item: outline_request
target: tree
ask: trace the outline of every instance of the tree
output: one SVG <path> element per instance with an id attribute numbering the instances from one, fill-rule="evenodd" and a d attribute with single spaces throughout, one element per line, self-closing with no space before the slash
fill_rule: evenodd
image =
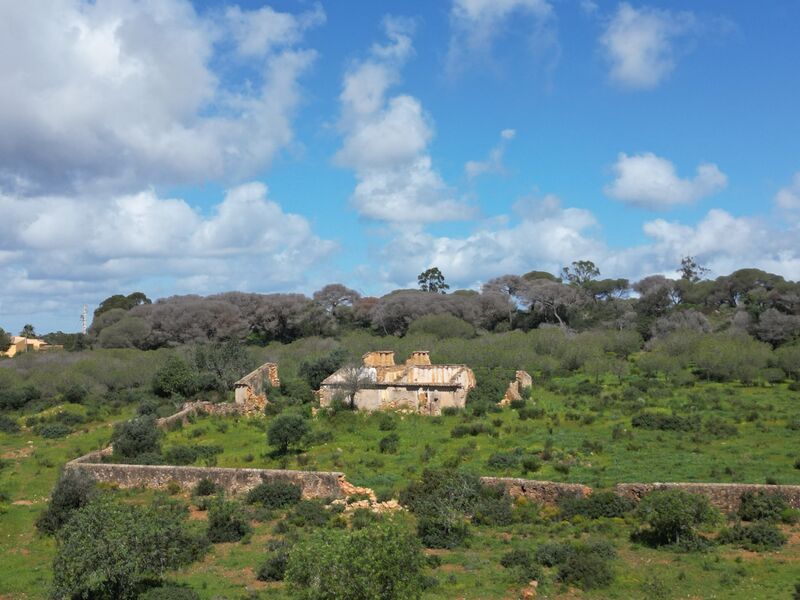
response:
<path id="1" fill-rule="evenodd" d="M 358 391 L 368 386 L 372 381 L 368 371 L 362 367 L 358 366 L 350 366 L 343 369 L 342 378 L 337 390 L 348 400 L 350 410 L 355 410 L 355 402 Z"/>
<path id="2" fill-rule="evenodd" d="M 600 274 L 599 270 L 592 261 L 586 260 L 572 261 L 571 267 L 563 267 L 561 272 L 562 276 L 562 280 L 578 287 L 585 287 L 588 283 L 597 278 Z"/>
<path id="3" fill-rule="evenodd" d="M 117 502 L 102 496 L 95 501 L 77 510 L 58 534 L 59 545 L 53 565 L 53 598 L 92 598 L 98 600 L 134 600 L 146 584 L 161 580 L 168 569 L 173 569 L 196 560 L 206 547 L 206 543 L 189 533 L 184 524 L 186 508 L 172 503 L 157 503 L 147 507 Z"/>
<path id="4" fill-rule="evenodd" d="M 33 325 L 29 324 L 25 324 L 23 328 L 20 333 L 20 336 L 30 339 L 31 338 L 36 338 L 35 330 Z"/>
<path id="5" fill-rule="evenodd" d="M 425 561 L 419 541 L 400 520 L 386 519 L 363 528 L 351 530 L 326 530 L 316 533 L 291 549 L 285 576 L 291 589 L 297 593 L 299 598 L 306 600 L 414 600 L 421 597 L 423 586 L 422 572 Z"/>
<path id="6" fill-rule="evenodd" d="M 156 424 L 154 415 L 144 415 L 134 419 L 115 425 L 112 435 L 113 454 L 115 458 L 130 461 L 144 454 L 160 453 L 160 444 L 163 434 Z"/>
<path id="7" fill-rule="evenodd" d="M 270 424 L 267 433 L 267 437 L 269 445 L 276 447 L 276 451 L 280 454 L 286 454 L 290 446 L 299 443 L 310 430 L 307 420 L 300 415 L 296 414 L 281 414 L 274 419 Z"/>
<path id="8" fill-rule="evenodd" d="M 326 311 L 331 314 L 335 314 L 337 308 L 341 306 L 351 306 L 362 297 L 358 292 L 347 287 L 341 284 L 328 284 L 313 294 L 313 300 L 323 306 Z"/>
<path id="9" fill-rule="evenodd" d="M 702 266 L 691 256 L 686 256 L 681 259 L 681 265 L 677 272 L 681 273 L 681 278 L 692 283 L 698 282 L 711 271 L 707 267 Z"/>
<path id="10" fill-rule="evenodd" d="M 336 371 L 343 365 L 346 359 L 346 352 L 342 349 L 335 349 L 329 355 L 313 360 L 305 360 L 301 362 L 298 371 L 298 375 L 306 381 L 312 390 L 318 390 L 323 380 Z"/>
<path id="11" fill-rule="evenodd" d="M 94 312 L 94 317 L 96 318 L 105 312 L 114 309 L 120 309 L 128 311 L 134 307 L 145 304 L 151 304 L 151 300 L 142 292 L 134 292 L 126 296 L 121 294 L 113 295 L 103 300 Z"/>
<path id="12" fill-rule="evenodd" d="M 418 283 L 421 291 L 436 293 L 446 293 L 450 286 L 445 282 L 445 278 L 441 271 L 436 267 L 432 267 L 421 273 L 418 277 Z"/>
<path id="13" fill-rule="evenodd" d="M 10 347 L 11 343 L 11 336 L 2 328 L 0 328 L 0 352 L 5 352 Z"/>
<path id="14" fill-rule="evenodd" d="M 39 531 L 47 535 L 52 535 L 57 533 L 77 510 L 86 505 L 97 495 L 96 482 L 82 471 L 69 470 L 62 473 L 53 491 L 47 507 L 40 515 L 36 522 L 36 526 Z"/>
<path id="15" fill-rule="evenodd" d="M 659 545 L 687 542 L 696 536 L 695 528 L 700 525 L 714 521 L 717 512 L 711 507 L 707 498 L 698 494 L 692 494 L 679 489 L 656 490 L 645 496 L 636 509 L 636 513 L 650 528 L 651 541 Z"/>
<path id="16" fill-rule="evenodd" d="M 543 279 L 539 279 L 529 283 L 523 293 L 526 300 L 530 306 L 532 312 L 539 312 L 547 316 L 552 316 L 562 328 L 566 325 L 564 321 L 568 309 L 578 307 L 584 300 L 586 295 L 574 287 Z"/>

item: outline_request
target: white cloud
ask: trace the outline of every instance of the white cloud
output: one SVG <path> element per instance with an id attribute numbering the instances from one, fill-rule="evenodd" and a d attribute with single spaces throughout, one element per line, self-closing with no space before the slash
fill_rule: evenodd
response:
<path id="1" fill-rule="evenodd" d="M 800 209 L 800 171 L 794 175 L 792 182 L 787 186 L 779 190 L 775 197 L 775 202 L 778 207 L 785 210 L 796 210 Z"/>
<path id="2" fill-rule="evenodd" d="M 389 18 L 383 21 L 388 43 L 372 45 L 369 58 L 356 63 L 345 75 L 340 96 L 341 110 L 340 127 L 343 133 L 343 144 L 334 157 L 335 164 L 355 170 L 357 184 L 351 200 L 358 213 L 366 218 L 390 222 L 421 223 L 468 218 L 472 213 L 472 209 L 453 198 L 453 193 L 433 166 L 427 148 L 433 136 L 433 126 L 418 99 L 408 95 L 388 96 L 388 90 L 400 80 L 400 69 L 413 52 L 411 40 L 414 23 L 405 19 Z"/>
<path id="3" fill-rule="evenodd" d="M 675 12 L 647 7 L 636 8 L 623 1 L 600 39 L 601 45 L 611 66 L 610 78 L 617 84 L 630 89 L 647 89 L 655 87 L 670 75 L 675 66 L 675 53 L 674 43 L 677 38 L 691 33 L 695 27 L 696 20 L 692 12 Z"/>
<path id="4" fill-rule="evenodd" d="M 336 243 L 316 237 L 305 217 L 285 212 L 277 203 L 269 199 L 266 185 L 256 182 L 233 187 L 207 217 L 181 199 L 159 198 L 152 189 L 110 198 L 53 196 L 27 197 L 0 195 L 0 212 L 5 216 L 0 225 L 0 277 L 4 282 L 0 299 L 6 307 L 24 305 L 32 312 L 48 306 L 57 311 L 133 287 L 145 287 L 159 280 L 169 294 L 182 289 L 196 293 L 241 289 L 258 291 L 292 287 L 305 283 L 308 272 L 319 266 L 336 248 Z M 5 254 L 13 257 L 8 263 L 2 259 Z"/>
<path id="5" fill-rule="evenodd" d="M 629 156 L 624 153 L 620 153 L 613 169 L 617 178 L 604 188 L 604 192 L 609 196 L 635 206 L 656 209 L 668 208 L 676 205 L 690 203 L 718 192 L 727 186 L 727 177 L 714 163 L 702 163 L 697 167 L 695 177 L 691 179 L 680 178 L 671 162 L 652 153 L 646 153 Z"/>
<path id="6" fill-rule="evenodd" d="M 7 190 L 34 195 L 68 190 L 133 190 L 147 183 L 195 183 L 219 178 L 234 179 L 252 174 L 268 166 L 277 152 L 293 142 L 292 117 L 301 97 L 297 81 L 314 59 L 315 52 L 296 48 L 304 31 L 325 17 L 319 8 L 297 15 L 265 9 L 254 11 L 230 10 L 228 19 L 198 16 L 187 0 L 125 0 L 89 2 L 85 0 L 45 0 L 40 2 L 0 3 L 0 20 L 5 26 L 0 41 L 0 77 L 5 83 L 0 103 L 0 185 Z M 218 60 L 228 40 L 233 40 L 240 54 L 250 58 L 246 64 L 237 63 L 235 58 Z M 249 83 L 236 80 L 238 67 L 246 67 Z"/>
<path id="7" fill-rule="evenodd" d="M 555 15 L 552 5 L 546 0 L 453 0 L 450 15 L 451 34 L 446 64 L 449 75 L 457 75 L 466 68 L 467 63 L 475 59 L 484 60 L 490 57 L 493 45 L 497 39 L 503 36 L 505 28 L 514 22 L 513 18 L 530 26 L 529 44 L 536 54 L 550 57 L 550 67 L 554 67 L 560 53 L 555 26 Z"/>
<path id="8" fill-rule="evenodd" d="M 531 270 L 541 270 L 555 273 L 574 260 L 588 259 L 594 261 L 604 277 L 627 277 L 633 280 L 652 274 L 674 275 L 682 257 L 692 255 L 717 276 L 745 267 L 755 267 L 796 280 L 800 279 L 800 249 L 796 242 L 796 223 L 778 227 L 754 218 L 734 216 L 724 210 L 712 209 L 695 226 L 658 219 L 646 222 L 641 226 L 648 241 L 641 245 L 622 249 L 608 245 L 594 215 L 588 210 L 561 206 L 559 199 L 551 195 L 539 200 L 520 201 L 516 206 L 515 215 L 486 222 L 478 230 L 464 237 L 435 236 L 421 231 L 402 231 L 384 249 L 384 280 L 393 285 L 408 285 L 417 273 L 431 265 L 438 266 L 453 286 L 475 287 L 493 277 L 508 273 L 522 274 Z"/>
<path id="9" fill-rule="evenodd" d="M 511 140 L 515 137 L 516 133 L 515 129 L 503 129 L 500 134 L 500 139 L 498 143 L 490 152 L 486 160 L 482 161 L 468 161 L 465 165 L 465 172 L 469 180 L 484 174 L 505 174 L 505 168 L 503 164 L 503 160 L 507 144 Z"/>

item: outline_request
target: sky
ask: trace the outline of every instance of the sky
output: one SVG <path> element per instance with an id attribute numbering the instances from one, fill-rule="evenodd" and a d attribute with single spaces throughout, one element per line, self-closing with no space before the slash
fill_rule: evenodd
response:
<path id="1" fill-rule="evenodd" d="M 453 288 L 477 288 L 491 277 L 534 270 L 554 272 L 576 260 L 593 260 L 605 277 L 673 276 L 682 256 L 692 255 L 716 277 L 744 267 L 755 267 L 800 280 L 800 3 L 723 0 L 651 2 L 584 0 L 291 0 L 227 2 L 177 0 L 0 0 L 0 327 L 15 333 L 27 322 L 41 331 L 79 331 L 82 305 L 92 309 L 110 294 L 143 291 L 151 298 L 230 291 L 310 293 L 328 283 L 341 282 L 369 296 L 416 285 L 416 274 L 437 265 Z"/>

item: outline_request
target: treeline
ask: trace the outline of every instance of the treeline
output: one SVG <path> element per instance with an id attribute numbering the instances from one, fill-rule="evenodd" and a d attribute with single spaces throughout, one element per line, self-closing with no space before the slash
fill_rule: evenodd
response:
<path id="1" fill-rule="evenodd" d="M 662 338 L 677 330 L 744 333 L 776 347 L 800 337 L 800 284 L 757 269 L 743 269 L 713 280 L 700 279 L 704 270 L 690 259 L 684 259 L 681 278 L 673 279 L 657 274 L 632 283 L 626 279 L 602 279 L 596 266 L 589 261 L 579 261 L 564 269 L 559 277 L 538 270 L 522 275 L 505 275 L 488 281 L 481 290 L 433 291 L 424 281 L 419 284 L 427 290 L 399 289 L 381 297 L 366 297 L 340 284 L 329 284 L 309 297 L 301 294 L 263 294 L 232 292 L 207 296 L 174 296 L 152 302 L 140 293 L 109 298 L 97 309 L 86 343 L 105 348 L 134 348 L 145 349 L 236 339 L 262 345 L 275 341 L 286 343 L 309 336 L 335 337 L 346 331 L 367 330 L 380 335 L 403 336 L 410 332 L 430 333 L 442 337 L 471 337 L 483 332 L 501 332 L 555 326 L 576 332 L 601 329 L 636 331 L 645 341 Z"/>

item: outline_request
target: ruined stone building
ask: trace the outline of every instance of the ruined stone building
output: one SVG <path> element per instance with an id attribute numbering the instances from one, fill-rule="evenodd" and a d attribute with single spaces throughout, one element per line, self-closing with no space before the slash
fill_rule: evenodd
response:
<path id="1" fill-rule="evenodd" d="M 245 405 L 255 411 L 262 410 L 267 403 L 267 387 L 273 387 L 275 388 L 280 387 L 280 380 L 278 374 L 278 366 L 274 363 L 266 363 L 234 383 L 235 401 L 236 405 Z"/>
<path id="2" fill-rule="evenodd" d="M 328 407 L 336 395 L 340 394 L 345 402 L 350 402 L 350 391 L 356 389 L 354 403 L 357 409 L 371 411 L 385 409 L 409 409 L 421 414 L 440 415 L 443 408 L 452 407 L 463 409 L 466 403 L 467 393 L 477 385 L 473 371 L 465 365 L 432 365 L 427 351 L 415 351 L 403 365 L 395 365 L 393 351 L 368 352 L 363 357 L 363 366 L 341 369 L 324 380 L 319 391 L 320 406 Z M 358 381 L 357 385 L 352 384 L 354 379 Z"/>

